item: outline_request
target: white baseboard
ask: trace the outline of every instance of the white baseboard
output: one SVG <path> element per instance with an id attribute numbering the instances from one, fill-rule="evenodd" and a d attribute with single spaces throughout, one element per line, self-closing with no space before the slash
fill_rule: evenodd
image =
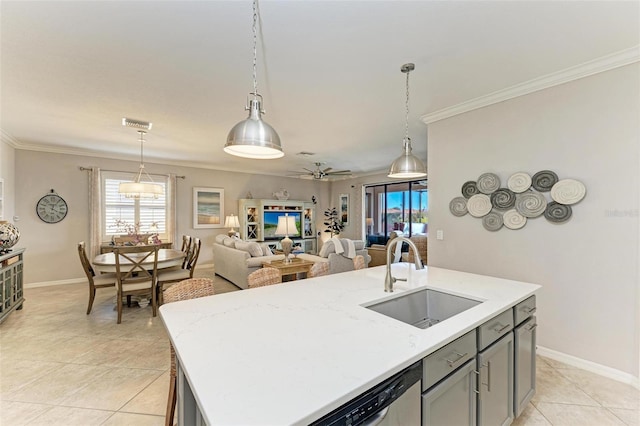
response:
<path id="1" fill-rule="evenodd" d="M 24 284 L 24 289 L 52 286 L 63 285 L 83 283 L 87 283 L 87 278 L 75 278 L 73 279 L 59 280 L 53 281 L 49 281 L 30 283 Z"/>
<path id="2" fill-rule="evenodd" d="M 590 361 L 540 346 L 537 346 L 537 354 L 596 374 L 621 382 L 631 385 L 637 389 L 640 389 L 640 378 L 634 376 L 628 373 Z"/>
<path id="3" fill-rule="evenodd" d="M 24 284 L 24 289 L 52 286 L 74 284 L 83 283 L 87 283 L 87 279 L 83 277 L 84 278 L 76 278 L 63 280 L 49 281 L 39 282 Z M 206 264 L 198 265 L 196 269 L 213 269 L 215 264 L 211 263 L 212 264 Z"/>

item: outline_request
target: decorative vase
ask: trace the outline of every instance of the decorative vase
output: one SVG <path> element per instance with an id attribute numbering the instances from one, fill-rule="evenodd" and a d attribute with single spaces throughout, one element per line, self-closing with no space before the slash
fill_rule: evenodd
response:
<path id="1" fill-rule="evenodd" d="M 6 221 L 0 221 L 0 254 L 7 252 L 18 242 L 20 235 L 18 228 L 13 224 Z"/>

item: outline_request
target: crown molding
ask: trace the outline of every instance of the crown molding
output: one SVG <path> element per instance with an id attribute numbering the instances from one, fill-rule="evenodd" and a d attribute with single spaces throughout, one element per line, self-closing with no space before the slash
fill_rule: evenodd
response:
<path id="1" fill-rule="evenodd" d="M 19 141 L 10 134 L 3 129 L 0 128 L 0 141 L 7 144 L 12 147 L 17 149 L 19 147 L 20 143 Z"/>
<path id="2" fill-rule="evenodd" d="M 420 117 L 425 124 L 429 124 L 464 113 L 514 98 L 593 75 L 640 61 L 640 45 L 635 46 L 594 60 L 534 79 L 449 107 Z"/>

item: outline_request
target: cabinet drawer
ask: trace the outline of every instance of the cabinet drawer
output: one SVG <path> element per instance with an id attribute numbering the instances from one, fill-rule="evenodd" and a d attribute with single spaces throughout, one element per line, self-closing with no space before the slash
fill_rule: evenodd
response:
<path id="1" fill-rule="evenodd" d="M 466 362 L 474 357 L 476 353 L 476 340 L 475 331 L 472 330 L 459 338 L 436 351 L 423 359 L 423 372 L 422 389 L 425 391 L 461 366 Z"/>
<path id="2" fill-rule="evenodd" d="M 531 316 L 536 310 L 536 299 L 535 295 L 534 295 L 521 302 L 514 307 L 514 311 L 515 325 L 519 324 L 523 321 Z"/>
<path id="3" fill-rule="evenodd" d="M 508 310 L 487 321 L 477 329 L 478 335 L 478 349 L 482 350 L 486 348 L 498 339 L 513 329 L 513 313 L 512 309 L 508 309 Z"/>

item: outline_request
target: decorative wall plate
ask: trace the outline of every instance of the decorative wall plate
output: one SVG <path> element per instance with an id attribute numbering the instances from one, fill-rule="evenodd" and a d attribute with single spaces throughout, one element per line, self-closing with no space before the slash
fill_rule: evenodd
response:
<path id="1" fill-rule="evenodd" d="M 473 197 L 472 196 L 480 193 L 477 187 L 477 185 L 475 181 L 467 181 L 462 185 L 462 189 L 461 191 L 463 196 L 468 199 L 468 198 Z"/>
<path id="2" fill-rule="evenodd" d="M 549 221 L 553 223 L 561 223 L 565 222 L 569 220 L 572 214 L 572 209 L 569 205 L 560 204 L 552 200 L 548 205 L 544 213 L 545 218 Z"/>
<path id="3" fill-rule="evenodd" d="M 557 182 L 552 188 L 550 194 L 553 200 L 561 204 L 569 205 L 576 204 L 584 198 L 586 191 L 585 185 L 575 179 L 564 179 Z"/>
<path id="4" fill-rule="evenodd" d="M 519 229 L 525 226 L 527 221 L 527 217 L 522 216 L 517 210 L 513 209 L 508 211 L 503 214 L 503 218 L 504 226 L 510 229 L 515 230 Z"/>
<path id="5" fill-rule="evenodd" d="M 546 192 L 550 191 L 553 186 L 558 182 L 558 178 L 557 174 L 552 171 L 548 170 L 544 170 L 533 175 L 532 181 L 532 185 L 535 190 L 542 192 Z"/>
<path id="6" fill-rule="evenodd" d="M 451 200 L 449 206 L 450 212 L 455 216 L 460 217 L 466 215 L 468 211 L 467 208 L 467 199 L 463 197 L 456 197 Z"/>
<path id="7" fill-rule="evenodd" d="M 527 190 L 531 187 L 532 181 L 531 177 L 528 173 L 522 172 L 518 172 L 510 176 L 507 182 L 507 187 L 512 191 L 516 193 L 521 193 Z"/>
<path id="8" fill-rule="evenodd" d="M 527 191 L 527 192 L 516 195 L 515 209 L 522 215 L 529 218 L 537 217 L 543 214 L 547 206 L 547 201 L 543 195 L 535 191 Z"/>
<path id="9" fill-rule="evenodd" d="M 500 186 L 500 180 L 499 176 L 493 173 L 484 173 L 478 178 L 477 182 L 477 186 L 479 191 L 484 194 L 490 194 L 497 190 Z"/>
<path id="10" fill-rule="evenodd" d="M 475 217 L 482 217 L 489 213 L 492 207 L 491 202 L 489 196 L 482 194 L 476 194 L 470 198 L 467 202 L 467 207 L 469 214 Z"/>
<path id="11" fill-rule="evenodd" d="M 488 214 L 482 218 L 482 223 L 484 228 L 489 231 L 497 231 L 502 228 L 503 224 L 503 215 L 498 212 L 493 211 Z"/>
<path id="12" fill-rule="evenodd" d="M 516 200 L 516 194 L 509 189 L 505 188 L 501 188 L 496 191 L 492 193 L 490 197 L 491 201 L 493 207 L 497 209 L 506 210 L 513 208 L 515 204 Z"/>

